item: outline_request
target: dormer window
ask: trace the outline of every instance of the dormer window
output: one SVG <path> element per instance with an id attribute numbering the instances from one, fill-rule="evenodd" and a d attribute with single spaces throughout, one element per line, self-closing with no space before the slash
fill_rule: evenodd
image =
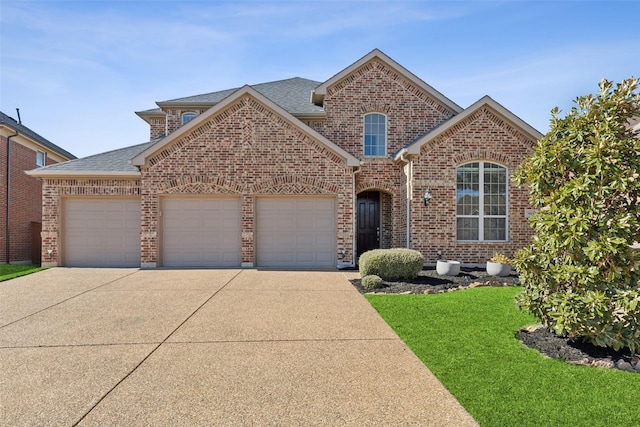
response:
<path id="1" fill-rule="evenodd" d="M 46 154 L 45 152 L 37 151 L 36 154 L 36 167 L 42 167 L 46 165 Z"/>
<path id="2" fill-rule="evenodd" d="M 195 118 L 197 114 L 194 112 L 184 112 L 186 113 L 182 113 L 182 125 L 186 124 L 188 122 L 194 118 Z"/>
<path id="3" fill-rule="evenodd" d="M 364 116 L 364 156 L 369 157 L 383 157 L 387 155 L 387 129 L 386 116 L 379 113 L 371 113 Z"/>

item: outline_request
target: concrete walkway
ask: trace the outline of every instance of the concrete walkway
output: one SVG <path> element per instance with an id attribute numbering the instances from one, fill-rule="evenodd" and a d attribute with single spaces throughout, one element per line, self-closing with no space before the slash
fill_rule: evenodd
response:
<path id="1" fill-rule="evenodd" d="M 478 425 L 384 322 L 341 272 L 299 272 L 243 270 L 54 269 L 0 283 L 0 425 L 163 426 L 244 426 L 376 425 L 467 426 Z"/>

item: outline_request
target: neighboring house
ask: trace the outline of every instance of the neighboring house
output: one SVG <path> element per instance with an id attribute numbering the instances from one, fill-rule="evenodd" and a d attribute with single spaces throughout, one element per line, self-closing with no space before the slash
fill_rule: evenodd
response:
<path id="1" fill-rule="evenodd" d="M 0 259 L 0 263 L 40 263 L 40 230 L 42 206 L 41 180 L 27 175 L 25 171 L 77 158 L 49 141 L 14 119 L 0 112 Z"/>
<path id="2" fill-rule="evenodd" d="M 440 257 L 482 264 L 498 250 L 509 255 L 530 242 L 528 191 L 513 184 L 510 178 L 542 134 L 486 95 L 465 110 L 381 52 L 376 49 L 323 83 L 295 78 L 156 103 L 159 108 L 136 113 L 150 124 L 151 142 L 32 171 L 31 175 L 44 179 L 43 245 L 44 265 L 85 266 L 200 267 L 329 267 L 353 265 L 360 253 L 373 248 L 408 247 L 422 251 L 428 264 Z"/>

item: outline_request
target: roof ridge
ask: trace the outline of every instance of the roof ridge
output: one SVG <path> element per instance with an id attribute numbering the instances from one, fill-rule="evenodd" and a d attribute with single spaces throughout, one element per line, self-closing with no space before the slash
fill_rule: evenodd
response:
<path id="1" fill-rule="evenodd" d="M 164 101 L 160 101 L 160 103 L 171 103 L 171 102 L 183 100 L 187 98 L 192 98 L 205 96 L 229 91 L 233 92 L 241 88 L 246 85 L 240 86 L 203 93 L 185 96 L 177 98 L 169 99 Z M 296 80 L 302 80 L 319 84 L 323 83 L 312 79 L 308 79 L 303 77 L 296 76 L 293 77 L 271 81 L 253 84 L 246 84 L 254 88 L 261 86 L 269 85 L 282 82 Z"/>

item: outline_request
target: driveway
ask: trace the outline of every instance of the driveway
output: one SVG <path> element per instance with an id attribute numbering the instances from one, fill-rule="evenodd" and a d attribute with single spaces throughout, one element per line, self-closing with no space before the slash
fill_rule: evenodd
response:
<path id="1" fill-rule="evenodd" d="M 240 270 L 53 269 L 0 283 L 0 425 L 162 426 L 323 425 L 384 425 L 467 426 L 478 425 L 347 281 L 349 273 L 333 271 L 323 272 Z"/>

